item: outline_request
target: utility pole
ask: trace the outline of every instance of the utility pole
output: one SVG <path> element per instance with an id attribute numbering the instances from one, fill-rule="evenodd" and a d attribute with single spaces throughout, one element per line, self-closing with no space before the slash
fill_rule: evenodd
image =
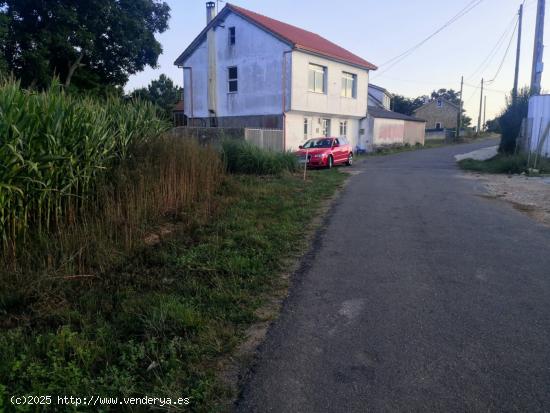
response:
<path id="1" fill-rule="evenodd" d="M 483 122 L 482 126 L 483 130 L 485 130 L 486 120 L 486 115 L 487 101 L 487 97 L 485 94 L 484 99 L 484 109 L 483 118 Z"/>
<path id="2" fill-rule="evenodd" d="M 543 69 L 543 46 L 544 23 L 545 7 L 545 0 L 538 0 L 534 47 L 533 58 L 531 82 L 531 94 L 538 95 L 541 91 L 541 80 Z"/>
<path id="3" fill-rule="evenodd" d="M 517 98 L 518 92 L 519 67 L 520 61 L 521 42 L 522 32 L 523 5 L 523 4 L 519 7 L 518 17 L 519 21 L 518 26 L 517 48 L 516 61 L 515 70 L 514 85 L 512 93 L 512 101 L 515 102 Z"/>
<path id="4" fill-rule="evenodd" d="M 456 138 L 459 139 L 460 137 L 460 132 L 462 120 L 462 116 L 463 98 L 463 90 L 464 78 L 462 75 L 461 80 L 460 94 L 459 109 L 457 119 L 457 123 Z"/>
<path id="5" fill-rule="evenodd" d="M 477 134 L 481 133 L 480 132 L 481 124 L 482 113 L 483 105 L 483 96 L 484 84 L 484 80 L 482 77 L 481 84 L 480 103 L 478 120 L 477 127 Z"/>

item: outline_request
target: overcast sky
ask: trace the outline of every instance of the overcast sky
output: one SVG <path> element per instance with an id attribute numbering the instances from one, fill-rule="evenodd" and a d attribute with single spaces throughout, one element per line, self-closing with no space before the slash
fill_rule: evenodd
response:
<path id="1" fill-rule="evenodd" d="M 391 92 L 413 97 L 430 93 L 433 89 L 446 88 L 460 89 L 460 76 L 464 75 L 467 83 L 464 93 L 465 109 L 476 122 L 479 106 L 479 85 L 482 77 L 493 79 L 503 59 L 512 34 L 515 17 L 522 0 L 486 0 L 462 18 L 438 34 L 405 59 L 388 70 L 384 63 L 412 47 L 431 34 L 468 5 L 472 0 L 366 0 L 353 2 L 328 0 L 234 0 L 234 4 L 319 34 L 373 63 L 382 67 L 376 72 L 371 72 L 371 82 L 384 87 Z M 182 73 L 173 64 L 174 60 L 191 42 L 205 25 L 205 0 L 167 0 L 172 10 L 169 30 L 158 36 L 164 50 L 157 69 L 148 69 L 132 77 L 126 87 L 127 91 L 146 85 L 162 73 L 168 74 L 177 84 L 182 85 Z M 487 91 L 487 119 L 493 118 L 503 107 L 505 94 L 513 85 L 516 44 L 515 36 L 500 72 Z M 536 8 L 536 0 L 525 0 L 521 61 L 520 68 L 520 86 L 528 85 L 530 81 Z M 545 45 L 550 39 L 549 10 L 547 11 Z M 543 89 L 548 89 L 549 76 L 544 74 L 542 84 Z M 500 39 L 500 46 L 488 60 Z"/>

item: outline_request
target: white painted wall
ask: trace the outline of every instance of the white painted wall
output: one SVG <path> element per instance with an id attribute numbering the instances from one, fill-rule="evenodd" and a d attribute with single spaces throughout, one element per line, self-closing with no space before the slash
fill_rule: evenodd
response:
<path id="1" fill-rule="evenodd" d="M 324 58 L 298 51 L 292 51 L 292 99 L 291 110 L 300 111 L 361 118 L 366 117 L 368 96 L 368 71 Z M 308 91 L 308 71 L 309 63 L 327 67 L 327 92 L 323 94 Z M 341 80 L 343 71 L 357 75 L 357 89 L 356 98 L 341 97 Z"/>
<path id="2" fill-rule="evenodd" d="M 540 154 L 543 156 L 550 157 L 550 136 L 546 136 L 544 141 L 544 135 L 545 131 L 548 133 L 547 129 L 550 123 L 550 95 L 532 96 L 529 101 L 529 105 L 527 122 L 528 126 L 528 132 L 530 135 L 530 149 L 532 152 L 536 152 L 540 149 Z"/>
<path id="3" fill-rule="evenodd" d="M 287 150 L 295 150 L 308 139 L 315 138 L 323 136 L 323 127 L 319 120 L 326 118 L 330 119 L 330 136 L 335 137 L 340 136 L 340 121 L 347 121 L 347 137 L 354 151 L 359 143 L 358 139 L 361 119 L 329 116 L 325 114 L 305 112 L 290 112 L 286 114 L 286 144 Z M 307 118 L 309 127 L 307 136 L 304 135 L 304 119 Z"/>
<path id="4" fill-rule="evenodd" d="M 223 27 L 219 26 L 215 28 L 216 61 L 217 113 L 217 117 L 278 114 L 282 114 L 283 66 L 283 52 L 291 50 L 289 46 L 236 14 L 230 13 L 223 23 Z M 208 117 L 207 98 L 207 83 L 208 59 L 207 42 L 203 42 L 197 50 L 184 62 L 184 66 L 193 66 L 194 117 Z M 231 65 L 238 67 L 238 93 L 228 93 L 228 69 Z M 185 112 L 191 114 L 190 101 L 191 88 L 188 70 L 185 70 L 184 82 L 185 92 Z M 287 63 L 287 101 L 290 102 L 291 66 Z M 229 45 L 229 27 L 236 27 L 236 45 Z M 290 61 L 289 53 L 286 58 Z"/>

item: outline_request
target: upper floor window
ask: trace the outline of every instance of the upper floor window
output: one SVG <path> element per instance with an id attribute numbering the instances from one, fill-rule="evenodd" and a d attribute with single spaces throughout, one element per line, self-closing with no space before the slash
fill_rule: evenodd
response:
<path id="1" fill-rule="evenodd" d="M 341 97 L 354 98 L 356 97 L 356 88 L 357 76 L 354 74 L 346 72 L 342 72 L 342 82 Z"/>
<path id="2" fill-rule="evenodd" d="M 236 39 L 236 31 L 235 27 L 229 27 L 229 33 L 228 31 L 229 39 L 229 45 L 235 45 Z"/>
<path id="3" fill-rule="evenodd" d="M 313 64 L 309 64 L 308 77 L 308 90 L 312 92 L 321 93 L 326 93 L 326 76 L 327 68 L 322 66 Z"/>
<path id="4" fill-rule="evenodd" d="M 238 70 L 236 66 L 232 67 L 228 67 L 228 92 L 230 93 L 234 93 L 238 91 Z"/>

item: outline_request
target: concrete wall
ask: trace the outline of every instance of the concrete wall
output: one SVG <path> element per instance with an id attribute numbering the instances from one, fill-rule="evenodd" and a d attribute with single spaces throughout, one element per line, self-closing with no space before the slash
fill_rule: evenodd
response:
<path id="1" fill-rule="evenodd" d="M 379 146 L 404 144 L 405 126 L 405 122 L 402 120 L 378 118 L 374 118 L 373 124 L 372 137 L 373 146 L 375 147 Z"/>
<path id="2" fill-rule="evenodd" d="M 529 105 L 527 123 L 527 132 L 528 144 L 532 152 L 540 152 L 541 156 L 550 157 L 550 138 L 548 135 L 550 132 L 549 128 L 550 122 L 550 95 L 532 96 L 529 101 Z"/>
<path id="3" fill-rule="evenodd" d="M 404 121 L 405 127 L 404 142 L 405 144 L 414 145 L 419 144 L 424 145 L 425 141 L 425 123 L 422 122 Z"/>
<path id="4" fill-rule="evenodd" d="M 441 128 L 445 129 L 456 128 L 457 124 L 458 110 L 459 109 L 442 100 L 442 107 L 438 107 L 436 101 L 432 101 L 414 111 L 414 116 L 420 119 L 426 120 L 426 129 L 435 129 L 438 122 L 441 123 Z"/>
<path id="5" fill-rule="evenodd" d="M 283 52 L 291 49 L 288 45 L 237 15 L 230 13 L 223 23 L 224 27 L 218 26 L 214 31 L 216 50 L 216 99 L 217 117 L 282 114 L 283 68 Z M 194 117 L 204 118 L 209 116 L 207 104 L 208 88 L 208 44 L 205 40 L 186 60 L 183 65 L 192 67 L 193 83 L 191 83 L 189 70 L 184 70 L 185 113 L 191 115 L 191 91 L 193 95 Z M 233 66 L 238 67 L 238 93 L 228 93 L 228 68 Z M 236 27 L 236 45 L 229 45 L 229 27 Z M 287 67 L 288 87 L 290 84 L 290 63 Z M 287 100 L 290 101 L 290 88 L 287 87 Z"/>

